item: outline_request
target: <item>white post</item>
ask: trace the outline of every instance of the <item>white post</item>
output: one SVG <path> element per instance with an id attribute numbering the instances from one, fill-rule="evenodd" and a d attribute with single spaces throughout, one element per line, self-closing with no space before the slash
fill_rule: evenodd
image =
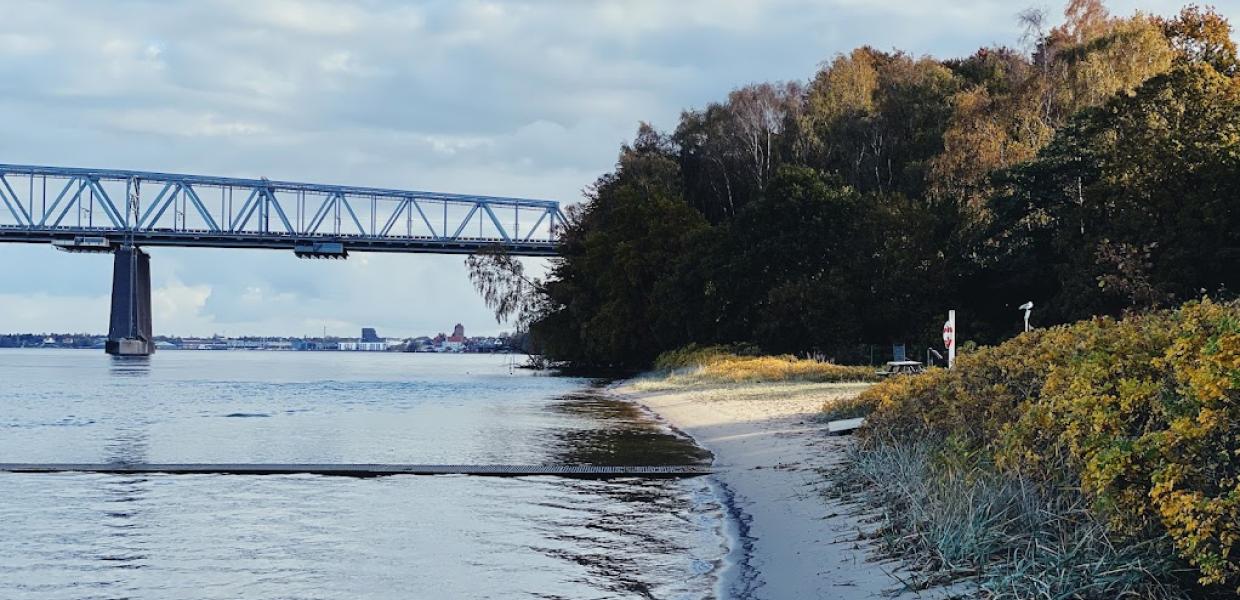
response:
<path id="1" fill-rule="evenodd" d="M 948 353 L 948 368 L 954 368 L 956 353 L 956 341 L 957 337 L 956 328 L 956 310 L 949 310 L 948 319 L 944 326 L 943 333 L 943 338 L 946 349 Z"/>

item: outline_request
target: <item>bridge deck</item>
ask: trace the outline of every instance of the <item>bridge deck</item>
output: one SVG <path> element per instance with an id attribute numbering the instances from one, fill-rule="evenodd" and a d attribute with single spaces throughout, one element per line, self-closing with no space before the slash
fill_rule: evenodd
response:
<path id="1" fill-rule="evenodd" d="M 113 247 L 127 242 L 139 246 L 203 247 L 216 248 L 294 250 L 299 244 L 327 241 L 341 243 L 351 251 L 408 253 L 469 254 L 501 247 L 510 255 L 538 257 L 554 257 L 558 254 L 557 242 L 541 240 L 506 240 L 495 237 L 475 237 L 461 236 L 450 239 L 439 239 L 428 236 L 385 236 L 335 235 L 316 233 L 297 235 L 276 232 L 266 233 L 241 232 L 219 233 L 202 230 L 151 230 L 135 231 L 77 227 L 35 228 L 0 224 L 0 242 L 36 243 L 67 242 L 80 237 L 104 239 Z"/>
<path id="2" fill-rule="evenodd" d="M 495 477 L 550 476 L 585 479 L 603 479 L 629 477 L 654 478 L 679 478 L 700 476 L 712 473 L 710 466 L 692 465 L 658 466 L 587 466 L 565 465 L 428 465 L 406 464 L 174 464 L 124 463 L 0 463 L 0 472 L 19 473 L 51 473 L 74 472 L 114 474 L 199 474 L 274 475 L 307 474 L 363 478 L 399 475 L 466 475 Z"/>
<path id="3" fill-rule="evenodd" d="M 0 164 L 0 242 L 60 242 L 100 252 L 119 245 L 150 245 L 237 248 L 295 249 L 300 243 L 325 242 L 343 245 L 341 257 L 349 251 L 467 253 L 498 245 L 513 255 L 554 256 L 566 219 L 557 201 L 252 179 L 209 177 L 185 174 Z"/>

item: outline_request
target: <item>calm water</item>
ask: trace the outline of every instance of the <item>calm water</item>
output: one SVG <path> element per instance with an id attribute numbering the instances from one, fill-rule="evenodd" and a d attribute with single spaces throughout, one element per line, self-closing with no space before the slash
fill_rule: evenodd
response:
<path id="1" fill-rule="evenodd" d="M 551 478 L 394 477 L 364 480 L 310 476 L 145 476 L 0 474 L 0 599 L 174 598 L 711 598 L 725 550 L 721 509 L 707 479 L 586 481 Z M 315 462 L 672 464 L 704 459 L 692 446 L 655 426 L 629 406 L 600 397 L 586 380 L 547 377 L 508 368 L 508 357 L 338 353 L 162 352 L 148 361 L 115 361 L 95 351 L 0 351 L 0 462 Z"/>

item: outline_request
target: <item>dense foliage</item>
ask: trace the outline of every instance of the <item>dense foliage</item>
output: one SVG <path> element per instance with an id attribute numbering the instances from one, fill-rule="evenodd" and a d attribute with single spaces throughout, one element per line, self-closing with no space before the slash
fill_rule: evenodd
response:
<path id="1" fill-rule="evenodd" d="M 643 125 L 633 143 L 623 147 L 615 171 L 600 178 L 585 203 L 571 211 L 562 251 L 546 281 L 537 282 L 538 301 L 505 304 L 531 306 L 531 330 L 547 355 L 584 365 L 645 367 L 660 353 L 688 344 L 756 344 L 769 353 L 819 354 L 840 362 L 868 361 L 873 346 L 908 342 L 919 350 L 934 343 L 946 309 L 958 308 L 963 339 L 992 344 L 1020 331 L 1019 304 L 1035 301 L 1034 324 L 1047 325 L 1136 308 L 1168 306 L 1207 294 L 1224 297 L 1240 286 L 1240 84 L 1229 24 L 1213 11 L 1190 6 L 1173 18 L 1111 16 L 1099 0 L 1070 0 L 1063 24 L 1048 29 L 1044 14 L 1025 11 L 1026 49 L 984 48 L 963 59 L 939 60 L 864 47 L 833 58 L 808 83 L 754 84 L 733 91 L 724 102 L 685 112 L 671 133 Z"/>
<path id="2" fill-rule="evenodd" d="M 1104 317 L 1026 333 L 1012 340 L 961 356 L 955 370 L 934 369 L 921 376 L 892 379 L 867 390 L 859 399 L 873 409 L 864 432 L 870 444 L 886 445 L 896 441 L 939 441 L 936 460 L 967 461 L 1034 483 L 1052 495 L 1079 488 L 1111 530 L 1131 544 L 1149 544 L 1169 536 L 1181 556 L 1197 568 L 1202 583 L 1227 586 L 1240 592 L 1240 412 L 1240 303 L 1219 304 L 1208 301 L 1190 303 L 1176 310 L 1149 313 L 1118 320 Z"/>

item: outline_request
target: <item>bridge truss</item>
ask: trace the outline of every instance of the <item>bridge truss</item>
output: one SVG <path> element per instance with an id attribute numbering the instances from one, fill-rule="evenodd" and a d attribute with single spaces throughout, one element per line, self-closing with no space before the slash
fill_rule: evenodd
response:
<path id="1" fill-rule="evenodd" d="M 0 164 L 0 242 L 53 242 L 69 248 L 94 245 L 197 246 L 234 248 L 315 249 L 344 254 L 349 250 L 398 252 L 467 253 L 498 245 L 511 254 L 527 256 L 554 256 L 557 234 L 566 222 L 557 202 L 551 201 L 345 186 L 134 171 Z"/>
<path id="2" fill-rule="evenodd" d="M 350 250 L 417 253 L 471 253 L 496 247 L 517 256 L 553 256 L 566 218 L 553 201 L 232 178 L 149 172 L 0 164 L 0 242 L 49 242 L 66 251 L 114 253 L 110 327 L 105 351 L 120 356 L 147 356 L 155 351 L 151 313 L 150 258 L 142 246 L 171 246 L 286 249 L 306 258 L 346 258 Z"/>

